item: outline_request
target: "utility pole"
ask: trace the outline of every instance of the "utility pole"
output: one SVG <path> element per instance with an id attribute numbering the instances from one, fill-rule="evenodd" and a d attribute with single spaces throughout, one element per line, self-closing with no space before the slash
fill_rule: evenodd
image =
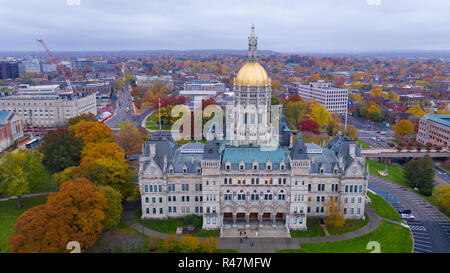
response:
<path id="1" fill-rule="evenodd" d="M 159 132 L 161 137 L 161 116 L 160 109 L 161 103 L 160 102 L 160 98 L 158 98 L 159 113 Z"/>

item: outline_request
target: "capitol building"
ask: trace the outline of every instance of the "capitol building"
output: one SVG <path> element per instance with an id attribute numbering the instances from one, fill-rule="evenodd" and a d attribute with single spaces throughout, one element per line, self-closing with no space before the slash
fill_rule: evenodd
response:
<path id="1" fill-rule="evenodd" d="M 257 50 L 257 40 L 253 25 L 249 41 L 248 61 L 239 71 L 234 81 L 234 94 L 233 105 L 235 110 L 226 113 L 227 123 L 226 140 L 209 139 L 206 144 L 198 143 L 189 143 L 180 147 L 172 140 L 160 138 L 148 141 L 144 144 L 143 152 L 140 158 L 139 185 L 142 204 L 142 219 L 164 219 L 195 214 L 203 217 L 203 229 L 221 229 L 221 236 L 228 236 L 237 230 L 246 230 L 250 236 L 255 232 L 261 236 L 267 231 L 275 230 L 289 237 L 289 230 L 304 230 L 309 217 L 327 217 L 327 207 L 331 200 L 335 200 L 346 219 L 364 219 L 366 193 L 368 184 L 368 172 L 365 168 L 365 160 L 360 148 L 355 141 L 350 141 L 346 136 L 338 135 L 323 147 L 304 142 L 300 131 L 294 144 L 289 141 L 290 133 L 285 125 L 278 128 L 272 124 L 275 119 L 284 120 L 283 116 L 278 117 L 271 108 L 271 81 L 264 67 L 258 63 Z"/>

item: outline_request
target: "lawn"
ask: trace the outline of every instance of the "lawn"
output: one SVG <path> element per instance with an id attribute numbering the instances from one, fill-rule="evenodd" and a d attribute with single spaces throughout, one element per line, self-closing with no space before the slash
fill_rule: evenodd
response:
<path id="1" fill-rule="evenodd" d="M 363 220 L 347 220 L 346 219 L 345 224 L 343 227 L 335 228 L 329 225 L 327 225 L 327 230 L 331 236 L 333 235 L 337 235 L 354 231 L 361 228 L 366 225 L 369 221 L 369 218 L 367 214 L 365 214 L 365 219 Z"/>
<path id="2" fill-rule="evenodd" d="M 372 249 L 367 250 L 367 244 L 371 241 L 375 241 L 379 243 L 381 253 L 411 253 L 413 245 L 410 230 L 402 226 L 384 221 L 381 221 L 380 225 L 373 231 L 367 234 L 352 239 L 334 242 L 316 243 L 311 244 L 307 243 L 300 244 L 300 249 L 286 249 L 278 250 L 279 253 L 368 253 L 372 251 Z"/>
<path id="3" fill-rule="evenodd" d="M 159 121 L 156 117 L 155 112 L 147 118 L 145 125 L 146 124 L 147 129 L 154 130 L 159 130 Z M 169 125 L 161 125 L 161 130 L 171 130 L 171 126 Z"/>
<path id="4" fill-rule="evenodd" d="M 307 220 L 307 230 L 302 231 L 298 230 L 291 230 L 291 236 L 292 238 L 299 237 L 316 237 L 325 236 L 325 234 L 321 226 L 320 227 L 319 219 L 315 218 L 311 218 Z"/>
<path id="5" fill-rule="evenodd" d="M 150 237 L 139 232 L 130 227 L 127 223 L 121 221 L 117 226 L 101 234 L 94 245 L 85 252 L 90 253 L 146 253 L 150 252 L 150 245 L 153 245 L 154 251 L 151 252 L 156 252 L 158 243 L 161 239 L 154 237 Z"/>
<path id="6" fill-rule="evenodd" d="M 362 148 L 370 148 L 370 145 L 364 141 L 363 140 L 359 140 L 358 139 L 357 144 L 362 146 Z"/>
<path id="7" fill-rule="evenodd" d="M 371 193 L 373 192 L 368 191 L 367 194 L 371 201 L 369 205 L 373 208 L 376 213 L 382 217 L 396 221 L 402 222 L 403 221 L 400 216 L 395 209 L 393 209 L 381 196 Z"/>
<path id="8" fill-rule="evenodd" d="M 22 199 L 24 207 L 21 209 L 16 209 L 17 201 L 16 199 L 0 202 L 0 253 L 5 252 L 9 252 L 10 247 L 7 243 L 8 238 L 13 231 L 13 228 L 16 222 L 17 217 L 21 215 L 25 211 L 35 206 L 45 203 L 47 198 L 46 196 L 36 197 L 24 198 Z"/>
<path id="9" fill-rule="evenodd" d="M 187 228 L 187 226 L 184 222 L 183 218 L 170 218 L 166 220 L 141 220 L 141 210 L 137 209 L 134 213 L 136 221 L 139 223 L 152 230 L 168 234 L 176 232 L 177 227 Z M 191 235 L 198 237 L 220 237 L 220 230 L 204 230 L 200 229 L 197 233 Z"/>
<path id="10" fill-rule="evenodd" d="M 397 164 L 391 164 L 389 165 L 378 162 L 371 160 L 365 160 L 369 165 L 369 171 L 371 175 L 378 176 L 391 181 L 400 185 L 404 187 L 413 192 L 436 208 L 438 207 L 435 195 L 434 190 L 432 196 L 425 196 L 416 191 L 412 189 L 406 184 L 406 180 L 403 176 L 403 167 Z M 388 176 L 384 177 L 378 174 L 378 170 L 384 171 L 387 166 L 388 172 Z"/>

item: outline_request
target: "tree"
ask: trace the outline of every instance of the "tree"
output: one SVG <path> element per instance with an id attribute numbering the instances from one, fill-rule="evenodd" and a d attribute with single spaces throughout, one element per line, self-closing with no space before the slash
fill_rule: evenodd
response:
<path id="1" fill-rule="evenodd" d="M 191 253 L 195 252 L 199 250 L 200 244 L 198 238 L 194 237 L 190 235 L 183 235 L 181 239 L 178 243 L 178 247 L 180 252 L 183 253 Z"/>
<path id="2" fill-rule="evenodd" d="M 293 121 L 292 123 L 296 124 L 301 121 L 304 117 L 306 113 L 307 109 L 307 103 L 303 101 L 296 101 L 291 103 L 287 103 L 285 106 L 285 115 L 287 120 L 289 121 Z"/>
<path id="3" fill-rule="evenodd" d="M 341 206 L 334 196 L 330 196 L 330 200 L 327 204 L 326 209 L 326 213 L 328 217 L 325 220 L 326 224 L 334 227 L 337 228 L 344 226 L 345 222 L 345 220 L 342 206 Z"/>
<path id="4" fill-rule="evenodd" d="M 370 96 L 374 97 L 378 97 L 381 96 L 382 92 L 382 88 L 380 87 L 378 87 L 372 86 L 372 88 L 370 92 Z"/>
<path id="5" fill-rule="evenodd" d="M 107 206 L 107 202 L 104 192 L 87 179 L 83 178 L 79 178 L 72 181 L 67 181 L 61 184 L 60 192 L 50 193 L 46 204 L 34 208 L 27 211 L 18 218 L 14 228 L 14 233 L 9 237 L 8 242 L 12 247 L 12 252 L 67 252 L 66 248 L 68 241 L 78 241 L 83 250 L 93 245 L 97 239 L 103 228 L 102 222 L 105 216 L 104 211 Z"/>
<path id="6" fill-rule="evenodd" d="M 419 177 L 417 175 L 418 171 L 420 168 L 420 164 L 419 160 L 412 160 L 405 164 L 403 171 L 403 174 L 407 183 L 409 187 L 414 188 L 418 185 L 418 181 Z"/>
<path id="7" fill-rule="evenodd" d="M 0 159 L 0 193 L 3 193 L 9 196 L 17 196 L 18 201 L 17 208 L 23 208 L 21 196 L 23 195 L 37 189 L 43 183 L 46 174 L 44 165 L 42 163 L 43 155 L 37 151 L 24 150 L 20 149 L 17 153 L 8 153 Z"/>
<path id="8" fill-rule="evenodd" d="M 450 185 L 445 185 L 447 186 L 440 186 L 436 188 L 436 200 L 438 204 L 438 207 L 448 215 L 449 215 L 450 211 Z"/>
<path id="9" fill-rule="evenodd" d="M 434 186 L 434 166 L 433 162 L 429 156 L 425 155 L 424 157 L 418 160 L 412 160 L 405 165 L 403 172 L 404 172 L 404 176 L 408 185 L 413 188 L 417 187 L 420 193 L 426 196 L 431 196 Z"/>
<path id="10" fill-rule="evenodd" d="M 217 246 L 218 242 L 216 238 L 210 237 L 205 240 L 201 242 L 200 243 L 200 252 L 203 253 L 213 253 L 217 250 Z"/>
<path id="11" fill-rule="evenodd" d="M 297 127 L 299 130 L 300 126 L 302 131 L 307 131 L 311 132 L 315 134 L 320 134 L 319 128 L 319 124 L 317 122 L 307 119 L 309 120 L 304 120 L 300 121 Z"/>
<path id="12" fill-rule="evenodd" d="M 311 106 L 311 110 L 310 119 L 318 123 L 319 125 L 324 126 L 328 124 L 331 119 L 331 116 L 327 109 L 326 110 L 325 106 L 315 103 Z"/>
<path id="13" fill-rule="evenodd" d="M 419 117 L 421 117 L 426 114 L 422 109 L 420 105 L 416 105 L 411 107 L 405 112 L 408 113 L 409 113 Z"/>
<path id="14" fill-rule="evenodd" d="M 403 120 L 398 121 L 393 127 L 393 128 L 395 135 L 400 136 L 408 136 L 413 135 L 415 131 L 414 128 L 414 124 L 409 120 L 401 119 Z"/>
<path id="15" fill-rule="evenodd" d="M 274 95 L 272 93 L 271 98 L 271 105 L 277 105 L 281 103 L 279 99 Z"/>
<path id="16" fill-rule="evenodd" d="M 81 121 L 72 126 L 69 127 L 69 130 L 73 131 L 76 137 L 78 137 L 82 139 L 85 146 L 89 143 L 94 143 L 109 142 L 113 140 L 113 135 L 112 131 L 106 124 L 95 121 L 96 122 L 90 121 Z"/>
<path id="17" fill-rule="evenodd" d="M 126 156 L 133 154 L 137 154 L 141 152 L 142 146 L 144 142 L 144 137 L 139 130 L 135 128 L 135 123 L 132 123 L 128 120 L 120 123 L 120 130 L 117 134 L 115 138 L 118 145 L 123 148 Z"/>
<path id="18" fill-rule="evenodd" d="M 50 172 L 54 173 L 59 172 L 65 169 L 65 168 L 78 165 L 80 160 L 81 151 L 83 147 L 83 143 L 81 139 L 76 137 L 73 131 L 70 131 L 65 128 L 59 128 L 55 131 L 50 131 L 44 136 L 43 141 L 38 150 L 44 155 L 43 160 L 43 164 Z"/>
<path id="19" fill-rule="evenodd" d="M 105 194 L 107 201 L 107 208 L 105 211 L 105 217 L 102 222 L 103 230 L 108 230 L 115 226 L 119 224 L 121 216 L 123 210 L 122 203 L 122 195 L 116 190 L 109 186 L 100 186 L 100 188 Z"/>
<path id="20" fill-rule="evenodd" d="M 434 186 L 434 178 L 435 174 L 434 169 L 434 164 L 431 158 L 427 155 L 425 155 L 420 161 L 420 176 L 421 178 L 418 185 L 420 193 L 426 196 L 431 196 Z"/>
<path id="21" fill-rule="evenodd" d="M 69 127 L 74 125 L 82 121 L 95 122 L 97 122 L 97 120 L 94 115 L 95 114 L 90 113 L 86 114 L 87 113 L 83 113 L 83 114 L 70 118 L 67 124 L 67 127 Z"/>
<path id="22" fill-rule="evenodd" d="M 124 150 L 116 143 L 112 142 L 108 142 L 106 143 L 91 143 L 84 147 L 81 153 L 82 157 L 81 161 L 81 165 L 85 165 L 89 163 L 94 162 L 102 158 L 107 158 L 112 159 L 122 164 L 127 164 L 126 162 Z"/>

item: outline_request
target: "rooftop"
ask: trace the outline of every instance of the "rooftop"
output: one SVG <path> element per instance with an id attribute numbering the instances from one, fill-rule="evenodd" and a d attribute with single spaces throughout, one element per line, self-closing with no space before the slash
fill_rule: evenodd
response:
<path id="1" fill-rule="evenodd" d="M 450 127 L 450 114 L 426 114 L 426 118 L 437 123 L 444 125 L 448 127 Z"/>

